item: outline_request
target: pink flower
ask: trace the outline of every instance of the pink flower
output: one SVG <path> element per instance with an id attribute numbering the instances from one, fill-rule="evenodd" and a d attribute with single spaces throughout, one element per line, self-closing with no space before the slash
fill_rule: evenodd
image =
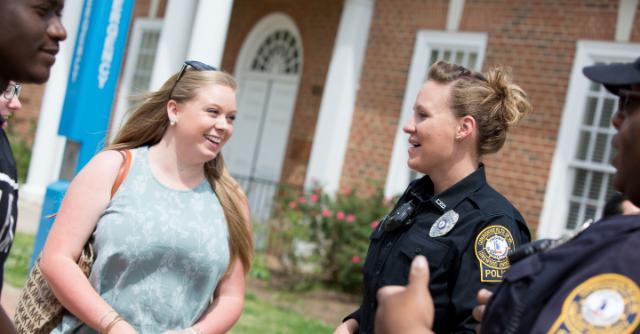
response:
<path id="1" fill-rule="evenodd" d="M 328 218 L 332 216 L 332 212 L 329 210 L 325 208 L 324 208 L 321 213 L 323 217 Z"/>
<path id="2" fill-rule="evenodd" d="M 356 220 L 356 216 L 352 214 L 348 214 L 346 217 L 346 222 L 349 223 L 354 222 Z"/>
<path id="3" fill-rule="evenodd" d="M 288 206 L 293 209 L 297 207 L 297 205 L 295 201 L 290 201 L 292 202 L 289 202 Z"/>
<path id="4" fill-rule="evenodd" d="M 311 194 L 309 197 L 310 201 L 315 203 L 316 202 L 318 201 L 318 195 L 316 194 Z"/>
<path id="5" fill-rule="evenodd" d="M 375 220 L 370 223 L 370 227 L 373 229 L 376 229 L 379 224 L 379 221 L 377 220 Z"/>
<path id="6" fill-rule="evenodd" d="M 302 204 L 306 203 L 306 199 L 302 196 L 298 199 L 298 202 Z"/>
<path id="7" fill-rule="evenodd" d="M 345 219 L 345 215 L 344 212 L 340 211 L 339 210 L 336 214 L 336 216 L 337 220 L 341 221 Z"/>
<path id="8" fill-rule="evenodd" d="M 356 264 L 360 263 L 361 259 L 360 256 L 356 255 L 354 255 L 351 260 L 352 263 Z"/>

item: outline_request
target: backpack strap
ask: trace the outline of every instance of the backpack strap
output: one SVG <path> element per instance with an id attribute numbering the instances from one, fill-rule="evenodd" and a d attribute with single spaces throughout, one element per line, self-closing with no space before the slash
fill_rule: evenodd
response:
<path id="1" fill-rule="evenodd" d="M 118 174 L 114 183 L 111 190 L 111 199 L 113 197 L 122 183 L 126 177 L 128 173 L 131 166 L 132 161 L 131 154 L 130 150 L 124 150 L 122 151 L 118 151 L 123 157 L 123 161 L 118 172 Z"/>

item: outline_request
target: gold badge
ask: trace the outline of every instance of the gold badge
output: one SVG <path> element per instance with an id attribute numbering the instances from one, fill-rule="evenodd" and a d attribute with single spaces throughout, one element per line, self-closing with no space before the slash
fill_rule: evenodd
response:
<path id="1" fill-rule="evenodd" d="M 548 333 L 632 333 L 640 323 L 640 289 L 634 281 L 623 275 L 610 273 L 595 276 L 585 281 L 572 290 L 565 300 L 560 314 L 552 326 Z"/>
<path id="2" fill-rule="evenodd" d="M 480 265 L 481 282 L 501 282 L 504 272 L 509 268 L 509 262 L 507 256 L 509 251 L 514 248 L 514 241 L 510 232 L 506 227 L 499 225 L 493 225 L 484 228 L 477 236 L 475 242 L 475 253 Z"/>

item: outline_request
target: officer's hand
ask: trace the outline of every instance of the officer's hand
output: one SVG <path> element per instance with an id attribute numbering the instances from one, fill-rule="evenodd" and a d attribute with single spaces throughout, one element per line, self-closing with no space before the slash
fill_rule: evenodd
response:
<path id="1" fill-rule="evenodd" d="M 480 334 L 481 322 L 485 311 L 486 305 L 493 294 L 492 292 L 486 289 L 482 289 L 478 291 L 477 298 L 478 304 L 473 310 L 473 315 L 474 319 L 480 322 L 476 327 L 476 334 Z"/>
<path id="2" fill-rule="evenodd" d="M 381 288 L 377 293 L 377 297 L 379 304 L 376 312 L 375 325 L 375 333 L 380 334 L 400 333 L 415 334 L 432 333 L 432 329 L 434 316 L 434 306 L 433 301 L 428 289 L 429 277 L 429 270 L 426 257 L 419 255 L 412 262 L 408 285 L 406 287 L 398 286 L 389 286 Z"/>

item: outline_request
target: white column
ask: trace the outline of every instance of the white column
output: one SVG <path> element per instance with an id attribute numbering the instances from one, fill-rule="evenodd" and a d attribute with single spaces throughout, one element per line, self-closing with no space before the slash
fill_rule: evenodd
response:
<path id="1" fill-rule="evenodd" d="M 358 88 L 374 5 L 374 0 L 346 0 L 342 15 L 330 65 L 313 142 L 310 160 L 304 186 L 309 187 L 315 179 L 328 193 L 333 194 L 338 190 L 341 173 L 352 121 L 352 116 L 356 100 L 356 95 Z"/>
<path id="2" fill-rule="evenodd" d="M 150 89 L 153 90 L 160 88 L 163 83 L 173 74 L 178 71 L 186 56 L 190 38 L 195 11 L 197 4 L 197 0 L 169 0 L 166 10 L 157 51 L 152 75 L 151 76 Z M 207 0 L 202 0 L 202 2 L 207 2 Z"/>
<path id="3" fill-rule="evenodd" d="M 631 29 L 633 25 L 637 6 L 638 4 L 638 0 L 620 0 L 619 2 L 615 33 L 615 42 L 629 42 L 631 33 Z"/>
<path id="4" fill-rule="evenodd" d="M 198 4 L 195 16 L 187 58 L 200 61 L 216 67 L 220 67 L 224 49 L 233 0 L 201 0 Z"/>
<path id="5" fill-rule="evenodd" d="M 60 51 L 51 70 L 50 76 L 43 95 L 39 118 L 33 146 L 27 181 L 20 189 L 20 198 L 30 202 L 41 203 L 48 184 L 58 179 L 65 139 L 57 134 L 58 127 L 65 97 L 68 76 L 77 34 L 83 4 L 83 0 L 67 0 L 63 9 L 62 22 L 67 32 L 67 39 L 60 44 Z"/>

